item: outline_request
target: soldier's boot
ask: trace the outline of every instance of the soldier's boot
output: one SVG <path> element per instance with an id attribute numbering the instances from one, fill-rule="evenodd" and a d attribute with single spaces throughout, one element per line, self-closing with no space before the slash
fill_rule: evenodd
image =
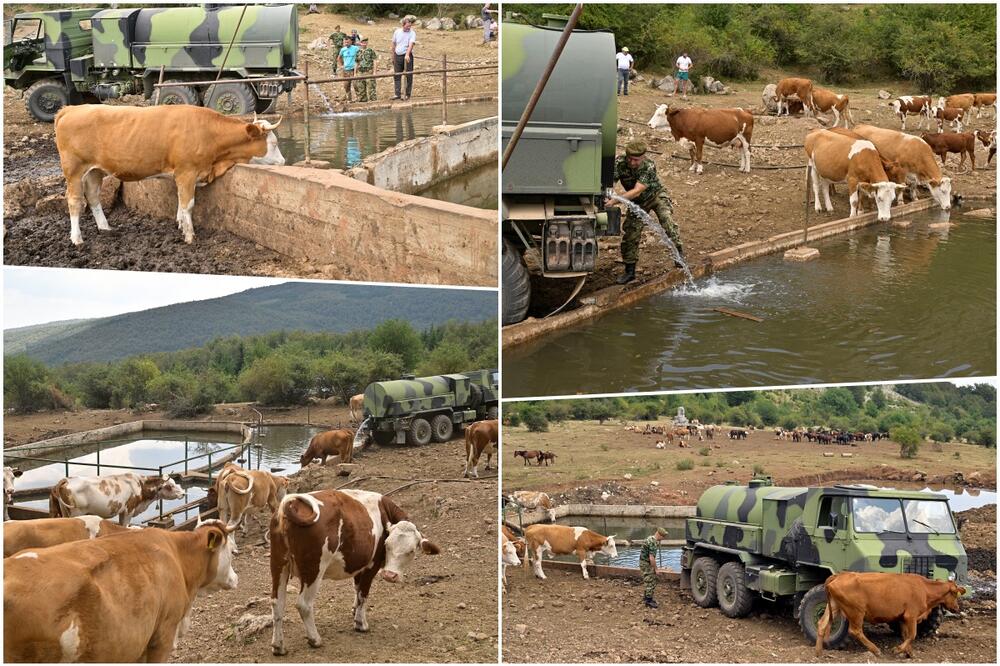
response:
<path id="1" fill-rule="evenodd" d="M 635 274 L 636 264 L 634 263 L 625 263 L 625 269 L 623 275 L 618 278 L 617 284 L 623 285 L 628 283 L 634 280 L 636 276 Z"/>
<path id="2" fill-rule="evenodd" d="M 659 608 L 657 602 L 650 596 L 645 596 L 644 599 L 644 603 L 646 607 L 655 609 Z"/>

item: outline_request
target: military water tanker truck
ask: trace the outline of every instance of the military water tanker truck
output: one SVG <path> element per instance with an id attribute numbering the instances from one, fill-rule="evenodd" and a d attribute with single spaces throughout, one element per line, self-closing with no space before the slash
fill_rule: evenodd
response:
<path id="1" fill-rule="evenodd" d="M 831 487 L 774 487 L 768 477 L 751 480 L 748 486 L 722 485 L 708 488 L 699 499 L 695 518 L 686 519 L 686 542 L 682 554 L 681 588 L 689 590 L 696 604 L 705 608 L 718 605 L 723 613 L 734 618 L 748 615 L 755 597 L 790 604 L 805 636 L 812 644 L 816 638 L 816 627 L 826 605 L 824 582 L 829 576 L 843 571 L 862 572 L 913 573 L 937 580 L 955 579 L 964 585 L 967 575 L 967 559 L 946 496 L 925 492 L 882 489 L 867 485 L 839 485 Z M 840 646 L 848 636 L 848 625 L 841 617 L 832 627 L 827 647 Z M 918 637 L 933 633 L 943 620 L 940 606 L 918 626 Z"/>
<path id="2" fill-rule="evenodd" d="M 599 236 L 620 233 L 620 210 L 614 207 L 604 208 L 604 191 L 612 186 L 617 128 L 615 41 L 612 32 L 574 30 L 502 175 L 502 253 L 503 325 L 508 325 L 525 319 L 531 296 L 531 282 L 524 256 L 529 253 L 542 278 L 577 279 L 571 300 L 596 266 Z M 502 55 L 502 138 L 505 149 L 564 28 L 566 18 L 546 15 L 548 26 L 533 26 L 507 20 L 503 26 Z"/>
<path id="3" fill-rule="evenodd" d="M 156 8 L 78 9 L 17 13 L 5 28 L 4 75 L 6 85 L 24 92 L 27 109 L 37 120 L 51 122 L 62 105 L 92 103 L 138 93 L 152 99 L 162 66 L 166 82 L 177 84 L 162 88 L 158 103 L 203 105 L 231 115 L 267 111 L 281 92 L 291 91 L 294 81 L 262 82 L 255 79 L 297 74 L 298 23 L 294 4 L 282 5 L 242 5 Z M 197 88 L 184 83 L 215 79 L 221 67 L 223 83 Z"/>
<path id="4" fill-rule="evenodd" d="M 498 418 L 499 372 L 494 369 L 417 378 L 410 376 L 399 380 L 374 382 L 365 389 L 363 406 L 364 418 L 355 438 L 355 446 L 365 446 L 371 439 L 380 444 L 396 443 L 426 444 L 431 441 L 442 442 L 450 440 L 455 429 L 478 420 Z"/>

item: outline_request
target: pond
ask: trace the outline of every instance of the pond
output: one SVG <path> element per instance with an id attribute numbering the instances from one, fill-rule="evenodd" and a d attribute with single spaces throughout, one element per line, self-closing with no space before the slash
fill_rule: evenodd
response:
<path id="1" fill-rule="evenodd" d="M 422 197 L 451 202 L 488 210 L 496 210 L 498 206 L 498 190 L 497 186 L 498 166 L 494 163 L 482 166 L 465 173 L 453 177 L 418 193 Z"/>
<path id="2" fill-rule="evenodd" d="M 950 229 L 933 231 L 928 224 L 948 220 L 948 213 L 936 209 L 911 216 L 912 224 L 905 229 L 879 224 L 811 244 L 822 251 L 818 259 L 802 263 L 784 261 L 780 253 L 760 258 L 697 281 L 695 286 L 667 291 L 588 322 L 508 350 L 503 353 L 505 397 L 518 397 L 692 388 L 717 388 L 922 378 L 992 376 L 996 371 L 996 219 L 973 218 L 952 210 Z M 715 307 L 730 308 L 764 318 L 761 323 L 722 315 Z"/>
<path id="3" fill-rule="evenodd" d="M 644 518 L 568 515 L 557 520 L 556 524 L 585 527 L 605 536 L 615 535 L 617 542 L 624 539 L 635 545 L 624 546 L 617 543 L 618 556 L 612 559 L 600 553 L 594 557 L 594 562 L 598 564 L 637 569 L 641 547 L 641 542 L 655 531 L 657 527 L 663 527 L 669 531 L 668 541 L 672 543 L 684 540 L 684 518 Z M 657 554 L 658 566 L 670 569 L 675 572 L 680 572 L 681 548 L 678 546 L 661 544 Z M 579 561 L 575 554 L 567 556 L 555 556 L 556 560 L 575 562 Z"/>

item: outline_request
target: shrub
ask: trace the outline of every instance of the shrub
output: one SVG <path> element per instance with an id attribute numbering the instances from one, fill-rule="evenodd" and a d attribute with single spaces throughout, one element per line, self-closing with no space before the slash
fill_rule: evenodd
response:
<path id="1" fill-rule="evenodd" d="M 918 454 L 921 442 L 921 438 L 918 432 L 915 428 L 908 426 L 901 426 L 891 431 L 891 439 L 900 444 L 900 457 L 904 459 L 909 459 L 916 458 Z"/>
<path id="2" fill-rule="evenodd" d="M 700 456 L 708 456 L 712 453 L 711 452 L 710 448 L 706 447 L 701 447 L 698 452 Z"/>
<path id="3" fill-rule="evenodd" d="M 756 475 L 761 475 L 765 473 L 765 470 L 762 464 L 754 464 L 753 467 L 753 474 Z"/>
<path id="4" fill-rule="evenodd" d="M 521 414 L 517 411 L 512 409 L 505 412 L 504 417 L 505 423 L 512 427 L 516 427 L 522 424 Z"/>
<path id="5" fill-rule="evenodd" d="M 716 461 L 715 465 L 718 469 L 719 468 L 725 467 L 726 463 L 724 461 L 718 460 L 720 461 Z"/>
<path id="6" fill-rule="evenodd" d="M 23 355 L 4 358 L 4 400 L 6 407 L 13 408 L 17 411 L 26 412 L 34 411 L 51 406 L 50 375 L 48 370 L 42 363 Z"/>
<path id="7" fill-rule="evenodd" d="M 685 471 L 693 469 L 695 465 L 693 460 L 689 458 L 685 458 L 676 462 L 675 468 L 679 471 Z"/>
<path id="8" fill-rule="evenodd" d="M 712 464 L 710 460 L 705 459 L 700 461 L 700 466 L 707 467 L 711 466 L 711 464 Z"/>
<path id="9" fill-rule="evenodd" d="M 530 432 L 544 432 L 548 431 L 548 420 L 544 412 L 536 406 L 532 405 L 523 410 L 521 416 L 525 425 Z"/>

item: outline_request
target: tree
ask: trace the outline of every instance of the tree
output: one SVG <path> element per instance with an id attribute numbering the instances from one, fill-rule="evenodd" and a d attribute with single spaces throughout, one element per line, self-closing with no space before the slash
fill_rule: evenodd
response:
<path id="1" fill-rule="evenodd" d="M 51 381 L 48 369 L 40 362 L 23 355 L 18 355 L 4 358 L 4 399 L 6 406 L 22 412 L 30 412 L 49 406 L 51 402 L 49 389 Z"/>
<path id="2" fill-rule="evenodd" d="M 522 421 L 530 432 L 543 432 L 548 431 L 548 421 L 544 412 L 540 406 L 532 404 L 527 406 L 522 410 L 520 415 Z"/>
<path id="3" fill-rule="evenodd" d="M 471 360 L 468 353 L 462 346 L 455 342 L 449 341 L 442 343 L 436 347 L 418 367 L 417 374 L 422 376 L 457 373 L 469 370 L 471 365 Z"/>
<path id="4" fill-rule="evenodd" d="M 283 405 L 302 404 L 310 387 L 308 367 L 302 362 L 280 355 L 275 354 L 257 360 L 239 376 L 239 388 L 245 398 L 266 405 Z"/>
<path id="5" fill-rule="evenodd" d="M 891 436 L 892 440 L 900 444 L 900 457 L 906 459 L 916 458 L 920 449 L 921 437 L 915 428 L 908 426 L 902 426 L 891 430 Z"/>
<path id="6" fill-rule="evenodd" d="M 419 334 L 415 331 L 410 323 L 404 320 L 396 319 L 385 321 L 378 325 L 370 334 L 368 340 L 369 349 L 395 354 L 401 358 L 405 370 L 414 370 L 424 350 Z"/>
<path id="7" fill-rule="evenodd" d="M 111 397 L 111 407 L 133 408 L 149 400 L 148 386 L 154 379 L 160 375 L 160 370 L 151 359 L 142 357 L 133 357 L 122 362 L 115 370 L 113 374 L 113 385 Z"/>
<path id="8" fill-rule="evenodd" d="M 819 404 L 822 410 L 829 414 L 839 416 L 849 416 L 855 413 L 858 409 L 858 404 L 850 391 L 843 387 L 827 388 L 823 393 L 820 399 Z"/>

